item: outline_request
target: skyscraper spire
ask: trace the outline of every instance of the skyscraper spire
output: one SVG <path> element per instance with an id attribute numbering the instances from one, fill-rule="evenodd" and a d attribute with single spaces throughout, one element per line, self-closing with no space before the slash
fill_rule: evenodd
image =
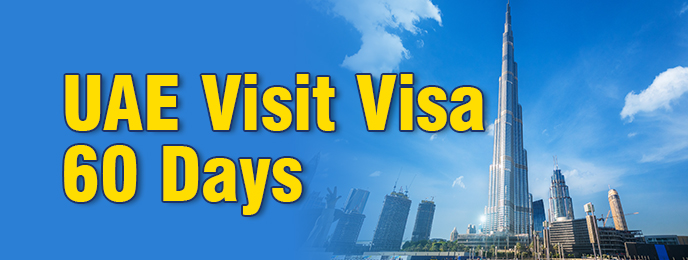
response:
<path id="1" fill-rule="evenodd" d="M 506 19 L 505 26 L 505 32 L 510 31 L 511 31 L 511 20 L 510 5 L 508 0 L 507 2 L 507 9 L 506 16 L 505 21 Z"/>
<path id="2" fill-rule="evenodd" d="M 559 169 L 558 164 L 557 156 L 555 156 L 557 155 L 553 156 L 554 166 L 554 170 L 555 170 Z"/>
<path id="3" fill-rule="evenodd" d="M 518 102 L 518 82 L 517 65 L 514 58 L 513 33 L 511 29 L 511 18 L 509 2 L 507 8 L 502 48 L 502 70 L 499 80 L 499 101 L 498 114 L 494 124 L 494 146 L 493 161 L 490 167 L 489 195 L 488 205 L 485 210 L 486 218 L 486 232 L 513 234 L 529 234 L 530 230 L 532 217 L 530 196 L 528 186 L 528 177 L 527 154 L 523 146 L 523 127 L 521 106 Z"/>

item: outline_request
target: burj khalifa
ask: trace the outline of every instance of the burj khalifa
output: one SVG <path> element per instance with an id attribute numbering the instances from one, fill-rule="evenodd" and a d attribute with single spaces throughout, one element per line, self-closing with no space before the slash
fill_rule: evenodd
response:
<path id="1" fill-rule="evenodd" d="M 529 193 L 528 182 L 528 174 L 527 153 L 523 146 L 523 131 L 522 108 L 518 101 L 518 75 L 517 64 L 514 59 L 513 31 L 512 33 L 510 7 L 507 2 L 506 21 L 504 27 L 502 50 L 502 68 L 499 80 L 499 99 L 498 116 L 494 123 L 494 144 L 493 161 L 490 169 L 488 205 L 485 209 L 486 220 L 485 229 L 487 233 L 508 235 L 529 234 L 531 229 L 531 222 L 532 216 L 531 205 L 532 197 Z"/>

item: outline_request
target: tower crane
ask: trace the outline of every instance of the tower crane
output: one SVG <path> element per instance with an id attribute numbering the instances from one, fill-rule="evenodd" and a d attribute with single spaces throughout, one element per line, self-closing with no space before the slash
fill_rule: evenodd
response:
<path id="1" fill-rule="evenodd" d="M 606 217 L 602 217 L 597 219 L 599 221 L 603 221 L 603 227 L 606 227 L 606 223 L 610 216 L 609 216 L 611 212 L 611 209 L 610 209 L 607 214 Z M 632 212 L 634 213 L 630 213 L 624 214 L 624 216 L 635 215 L 639 214 L 639 212 Z"/>

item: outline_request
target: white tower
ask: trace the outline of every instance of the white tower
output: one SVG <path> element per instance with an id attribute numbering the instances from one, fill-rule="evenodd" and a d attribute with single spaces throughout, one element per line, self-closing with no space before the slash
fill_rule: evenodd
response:
<path id="1" fill-rule="evenodd" d="M 529 234 L 530 230 L 532 215 L 528 182 L 527 152 L 523 147 L 523 133 L 522 110 L 521 106 L 518 102 L 518 82 L 517 65 L 514 58 L 513 33 L 511 29 L 511 22 L 510 7 L 507 2 L 506 22 L 503 35 L 502 54 L 502 71 L 499 81 L 499 101 L 498 116 L 494 124 L 494 147 L 493 160 L 490 170 L 488 205 L 485 209 L 486 219 L 486 232 L 504 234 Z"/>

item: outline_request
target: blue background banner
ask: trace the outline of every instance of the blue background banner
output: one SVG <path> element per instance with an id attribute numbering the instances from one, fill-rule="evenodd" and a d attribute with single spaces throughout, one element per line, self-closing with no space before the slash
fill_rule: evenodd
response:
<path id="1" fill-rule="evenodd" d="M 304 210 L 336 186 L 338 190 L 337 208 L 342 208 L 352 187 L 371 191 L 358 241 L 370 245 L 386 195 L 401 187 L 412 201 L 403 239 L 410 240 L 419 201 L 429 198 L 437 204 L 430 237 L 448 239 L 453 228 L 484 225 L 498 105 L 506 1 L 382 0 L 301 0 L 293 1 L 45 1 L 39 2 L 7 1 L 0 4 L 0 108 L 2 119 L 0 130 L 0 197 L 0 259 L 76 258 L 81 259 L 163 258 L 184 259 L 211 258 L 270 258 L 299 259 L 318 212 Z M 606 192 L 616 188 L 627 213 L 640 212 L 627 218 L 628 228 L 650 234 L 687 234 L 688 156 L 688 39 L 688 5 L 685 1 L 602 3 L 511 1 L 515 59 L 518 63 L 518 102 L 523 105 L 523 145 L 528 151 L 528 188 L 534 199 L 548 201 L 553 154 L 558 156 L 561 173 L 566 177 L 576 217 L 584 216 L 582 204 L 593 202 L 599 215 L 610 210 Z M 303 196 L 294 204 L 278 203 L 266 189 L 261 210 L 253 217 L 242 216 L 241 208 L 247 201 L 243 185 L 237 185 L 237 203 L 207 203 L 199 190 L 194 199 L 184 203 L 162 203 L 162 148 L 166 143 L 193 146 L 201 164 L 212 157 L 225 156 L 237 163 L 240 157 L 296 157 L 305 169 L 295 174 L 304 184 Z M 212 132 L 200 74 L 215 73 L 222 84 L 227 73 L 258 73 L 258 93 L 274 85 L 286 86 L 295 95 L 295 73 L 308 72 L 313 87 L 318 75 L 328 75 L 337 92 L 330 109 L 337 130 L 328 134 L 317 129 L 315 103 L 311 101 L 310 132 L 297 132 L 293 126 L 281 133 L 272 133 L 259 126 L 256 132 L 243 132 L 243 103 L 240 91 L 231 132 Z M 438 85 L 448 93 L 459 86 L 472 85 L 483 91 L 485 131 L 457 133 L 448 127 L 438 132 L 423 132 L 416 123 L 413 132 L 400 132 L 400 93 L 393 93 L 386 132 L 367 132 L 355 73 L 371 73 L 377 92 L 381 73 L 414 72 L 414 94 L 427 85 Z M 137 153 L 138 181 L 135 198 L 125 203 L 112 203 L 103 195 L 102 181 L 92 202 L 79 204 L 69 201 L 63 190 L 63 159 L 66 149 L 79 142 L 91 145 L 100 159 L 108 146 L 125 143 Z M 162 93 L 177 96 L 177 109 L 165 109 L 162 116 L 179 118 L 178 132 L 126 132 L 124 122 L 116 132 L 102 132 L 106 106 L 115 73 L 132 73 L 142 121 L 146 127 L 146 75 L 150 73 L 178 73 L 178 88 L 166 88 Z M 93 132 L 73 132 L 65 122 L 64 74 L 69 73 L 88 74 L 102 74 L 101 122 Z M 268 177 L 267 187 L 281 186 L 274 178 Z M 457 103 L 440 102 L 447 112 Z M 101 160 L 91 163 L 101 175 Z M 269 114 L 259 103 L 258 116 Z M 284 102 L 293 111 L 297 102 Z M 415 116 L 425 114 L 414 105 Z M 201 173 L 201 183 L 211 175 Z"/>

